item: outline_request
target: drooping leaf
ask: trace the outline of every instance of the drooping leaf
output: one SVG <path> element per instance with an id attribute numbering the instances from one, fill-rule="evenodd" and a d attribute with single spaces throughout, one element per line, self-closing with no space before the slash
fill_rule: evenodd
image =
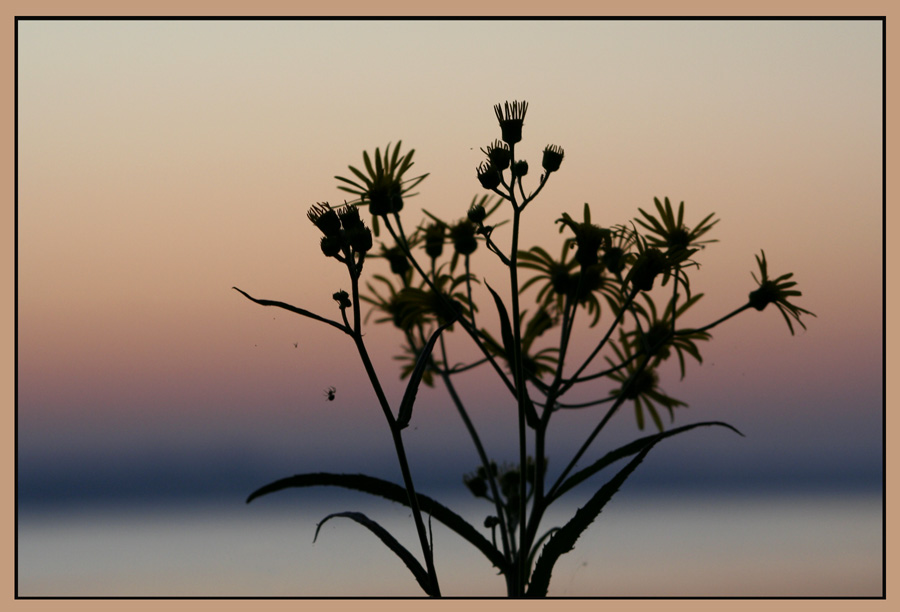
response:
<path id="1" fill-rule="evenodd" d="M 607 453 L 597 461 L 581 470 L 571 475 L 554 491 L 548 496 L 548 504 L 557 499 L 568 491 L 616 461 L 635 454 L 651 443 L 655 443 L 664 439 L 690 430 L 698 427 L 713 426 L 720 426 L 728 428 L 742 436 L 741 432 L 727 423 L 715 421 L 709 421 L 690 424 L 657 434 L 648 435 L 633 441 Z"/>
<path id="2" fill-rule="evenodd" d="M 406 489 L 394 483 L 362 474 L 340 474 L 320 472 L 296 475 L 275 481 L 264 486 L 251 493 L 246 501 L 249 503 L 259 497 L 290 488 L 299 488 L 315 486 L 334 486 L 363 492 L 384 498 L 409 507 L 410 501 Z M 429 514 L 477 548 L 502 572 L 507 571 L 507 564 L 502 554 L 478 531 L 461 517 L 430 497 L 417 493 L 418 505 L 422 511 Z"/>
<path id="3" fill-rule="evenodd" d="M 599 514 L 605 505 L 658 441 L 655 440 L 646 445 L 643 450 L 609 481 L 599 489 L 585 505 L 576 512 L 575 516 L 551 536 L 541 551 L 530 580 L 526 596 L 531 597 L 546 597 L 553 568 L 560 556 L 572 550 L 577 539 Z"/>
<path id="4" fill-rule="evenodd" d="M 429 361 L 431 353 L 436 342 L 442 331 L 454 322 L 450 321 L 436 329 L 420 353 L 414 369 L 412 372 L 399 408 L 397 422 L 398 426 L 402 429 L 408 426 L 411 419 L 413 407 L 421 380 Z"/>
<path id="5" fill-rule="evenodd" d="M 343 517 L 351 519 L 364 526 L 377 536 L 380 540 L 404 562 L 426 594 L 430 596 L 436 595 L 431 587 L 431 582 L 426 571 L 415 557 L 385 529 L 362 513 L 349 511 L 330 514 L 320 521 L 317 526 L 314 538 L 314 543 L 317 538 L 321 528 L 329 519 L 337 517 Z"/>

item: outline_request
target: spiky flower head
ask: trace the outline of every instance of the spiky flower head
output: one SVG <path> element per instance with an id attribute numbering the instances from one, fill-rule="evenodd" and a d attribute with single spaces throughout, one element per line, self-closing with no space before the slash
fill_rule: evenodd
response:
<path id="1" fill-rule="evenodd" d="M 341 228 L 341 223 L 337 213 L 327 202 L 323 203 L 317 203 L 310 208 L 307 213 L 309 220 L 327 236 L 331 237 L 339 235 Z"/>
<path id="2" fill-rule="evenodd" d="M 564 157 L 564 151 L 561 147 L 554 145 L 549 145 L 543 150 L 542 166 L 547 173 L 555 172 L 559 169 Z"/>
<path id="3" fill-rule="evenodd" d="M 494 189 L 500 185 L 501 177 L 500 173 L 496 167 L 492 165 L 489 161 L 485 161 L 476 168 L 478 180 L 479 180 L 483 188 L 491 190 Z"/>
<path id="4" fill-rule="evenodd" d="M 481 151 L 486 155 L 493 166 L 499 170 L 504 170 L 509 166 L 511 159 L 511 154 L 508 145 L 496 139 L 491 145 L 488 145 L 487 149 L 482 148 Z"/>
<path id="5" fill-rule="evenodd" d="M 495 113 L 501 128 L 502 140 L 511 145 L 521 141 L 523 124 L 528 104 L 524 101 L 521 102 L 515 101 L 511 104 L 505 101 L 502 107 L 499 103 L 494 106 Z"/>

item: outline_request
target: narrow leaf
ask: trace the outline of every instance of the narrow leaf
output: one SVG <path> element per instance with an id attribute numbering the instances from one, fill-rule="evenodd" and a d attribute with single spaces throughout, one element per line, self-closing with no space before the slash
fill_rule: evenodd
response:
<path id="1" fill-rule="evenodd" d="M 515 351 L 514 350 L 514 341 L 509 316 L 500 296 L 499 296 L 486 281 L 485 285 L 489 290 L 493 297 L 500 318 L 501 334 L 501 338 L 506 354 L 506 358 L 514 368 Z"/>
<path id="2" fill-rule="evenodd" d="M 544 546 L 536 564 L 526 593 L 528 597 L 546 597 L 553 567 L 560 556 L 572 550 L 575 543 L 582 533 L 599 514 L 603 508 L 624 482 L 642 461 L 658 440 L 654 440 L 645 446 L 642 451 L 609 481 L 598 490 L 585 506 L 579 509 L 573 518 L 557 531 L 553 535 Z"/>
<path id="3" fill-rule="evenodd" d="M 436 595 L 432 591 L 430 581 L 426 571 L 415 557 L 385 529 L 362 513 L 349 511 L 330 514 L 318 523 L 314 538 L 314 543 L 318 536 L 319 531 L 325 522 L 335 517 L 349 518 L 366 527 L 373 533 L 404 562 L 426 594 L 430 596 Z"/>
<path id="4" fill-rule="evenodd" d="M 296 475 L 275 481 L 264 486 L 251 493 L 246 501 L 249 503 L 259 497 L 287 489 L 317 486 L 334 486 L 363 492 L 390 500 L 408 507 L 410 502 L 407 490 L 403 487 L 394 483 L 362 474 L 338 474 L 321 472 Z M 502 554 L 483 535 L 456 513 L 429 497 L 418 493 L 416 499 L 421 510 L 451 529 L 478 549 L 502 572 L 507 571 L 507 564 Z"/>
<path id="5" fill-rule="evenodd" d="M 501 327 L 501 337 L 506 354 L 506 358 L 514 370 L 518 367 L 515 363 L 515 344 L 509 317 L 505 307 L 499 295 L 489 285 L 485 280 L 485 286 L 488 288 L 492 295 L 499 314 Z M 525 416 L 529 426 L 533 428 L 537 427 L 539 420 L 534 404 L 528 396 L 527 389 L 517 389 L 517 396 L 520 392 L 524 399 L 523 403 L 525 412 Z"/>
<path id="6" fill-rule="evenodd" d="M 372 182 L 368 177 L 356 168 L 352 166 L 347 167 L 359 178 L 360 178 L 367 187 L 367 188 L 371 188 Z"/>
<path id="7" fill-rule="evenodd" d="M 570 476 L 554 491 L 548 496 L 548 504 L 562 496 L 566 492 L 592 476 L 599 471 L 619 460 L 637 453 L 647 445 L 698 427 L 711 426 L 720 426 L 728 428 L 742 436 L 741 432 L 727 423 L 714 421 L 690 424 L 658 434 L 654 434 L 640 438 L 609 452 L 596 462 Z"/>
<path id="8" fill-rule="evenodd" d="M 377 176 L 372 166 L 368 153 L 365 150 L 363 153 L 364 162 L 367 170 L 370 176 L 373 180 L 377 180 Z M 376 156 L 378 153 L 378 149 L 376 149 Z"/>
<path id="9" fill-rule="evenodd" d="M 418 389 L 429 360 L 431 353 L 436 342 L 442 331 L 454 322 L 452 320 L 436 329 L 420 353 L 415 368 L 412 372 L 399 408 L 397 422 L 398 426 L 402 429 L 408 426 L 411 419 L 413 407 L 415 402 Z"/>

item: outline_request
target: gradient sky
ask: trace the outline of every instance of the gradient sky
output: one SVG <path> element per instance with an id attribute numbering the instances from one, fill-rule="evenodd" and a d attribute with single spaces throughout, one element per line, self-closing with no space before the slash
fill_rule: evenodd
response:
<path id="1" fill-rule="evenodd" d="M 416 151 L 414 170 L 431 173 L 403 212 L 408 228 L 420 223 L 421 207 L 454 220 L 482 190 L 474 174 L 484 146 L 500 135 L 491 106 L 504 100 L 527 99 L 529 106 L 520 152 L 537 168 L 545 144 L 564 147 L 565 163 L 526 214 L 524 240 L 557 254 L 561 242 L 553 222 L 564 210 L 579 219 L 585 201 L 600 225 L 626 223 L 657 196 L 685 202 L 689 224 L 715 211 L 717 243 L 703 252 L 691 288 L 707 295 L 692 313 L 701 326 L 745 303 L 760 248 L 765 250 L 773 277 L 792 271 L 804 295 L 795 303 L 818 314 L 793 338 L 775 308 L 746 314 L 717 328 L 702 366 L 690 362 L 684 383 L 669 371 L 661 387 L 692 406 L 677 413 L 676 423 L 725 419 L 749 435 L 739 442 L 722 432 L 703 432 L 688 441 L 673 440 L 668 456 L 689 462 L 683 470 L 740 483 L 766 479 L 813 480 L 835 486 L 880 480 L 883 388 L 882 23 L 869 21 L 411 21 L 19 21 L 18 26 L 18 422 L 20 493 L 125 490 L 124 469 L 146 475 L 137 492 L 150 497 L 181 478 L 197 489 L 223 481 L 243 492 L 272 478 L 299 471 L 380 469 L 395 477 L 389 435 L 349 340 L 328 326 L 249 303 L 230 287 L 336 317 L 330 293 L 349 286 L 338 264 L 323 257 L 305 211 L 315 202 L 344 200 L 332 177 L 361 162 L 361 152 L 399 140 Z M 463 458 L 457 473 L 472 469 L 478 460 L 445 396 L 425 390 L 408 436 L 413 460 L 431 464 L 435 450 Z M 495 380 L 487 373 L 470 378 L 465 397 L 494 457 L 513 460 L 514 410 Z M 366 335 L 391 399 L 403 392 L 392 357 L 399 338 L 381 325 Z M 596 416 L 579 414 L 553 431 L 551 450 L 563 447 Z M 492 286 L 503 284 L 502 272 L 481 248 L 475 260 Z M 637 435 L 632 417 L 624 410 L 615 431 Z M 645 478 L 678 476 L 662 460 Z M 337 401 L 326 403 L 321 390 L 336 385 Z"/>

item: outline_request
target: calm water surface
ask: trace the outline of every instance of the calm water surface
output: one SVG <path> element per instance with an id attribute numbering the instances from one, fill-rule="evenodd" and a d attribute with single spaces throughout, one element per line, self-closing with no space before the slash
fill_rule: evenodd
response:
<path id="1" fill-rule="evenodd" d="M 189 507 L 84 509 L 67 512 L 19 512 L 17 582 L 19 597 L 66 596 L 308 596 L 421 596 L 421 592 L 404 565 L 360 525 L 342 518 L 329 521 L 313 544 L 316 523 L 332 511 L 359 510 L 381 523 L 415 554 L 418 545 L 405 508 L 388 502 L 373 502 L 357 496 L 313 502 L 295 499 L 277 503 L 215 504 Z M 560 558 L 551 581 L 551 595 L 563 597 L 642 596 L 778 596 L 822 597 L 882 595 L 882 503 L 880 495 L 847 496 L 661 497 L 648 496 L 615 498 L 578 542 L 574 551 Z M 435 523 L 436 562 L 443 593 L 452 596 L 505 596 L 503 582 L 487 560 L 455 535 Z M 479 526 L 486 510 L 468 500 L 450 506 Z M 560 524 L 574 512 L 575 505 L 550 514 L 547 527 Z"/>

